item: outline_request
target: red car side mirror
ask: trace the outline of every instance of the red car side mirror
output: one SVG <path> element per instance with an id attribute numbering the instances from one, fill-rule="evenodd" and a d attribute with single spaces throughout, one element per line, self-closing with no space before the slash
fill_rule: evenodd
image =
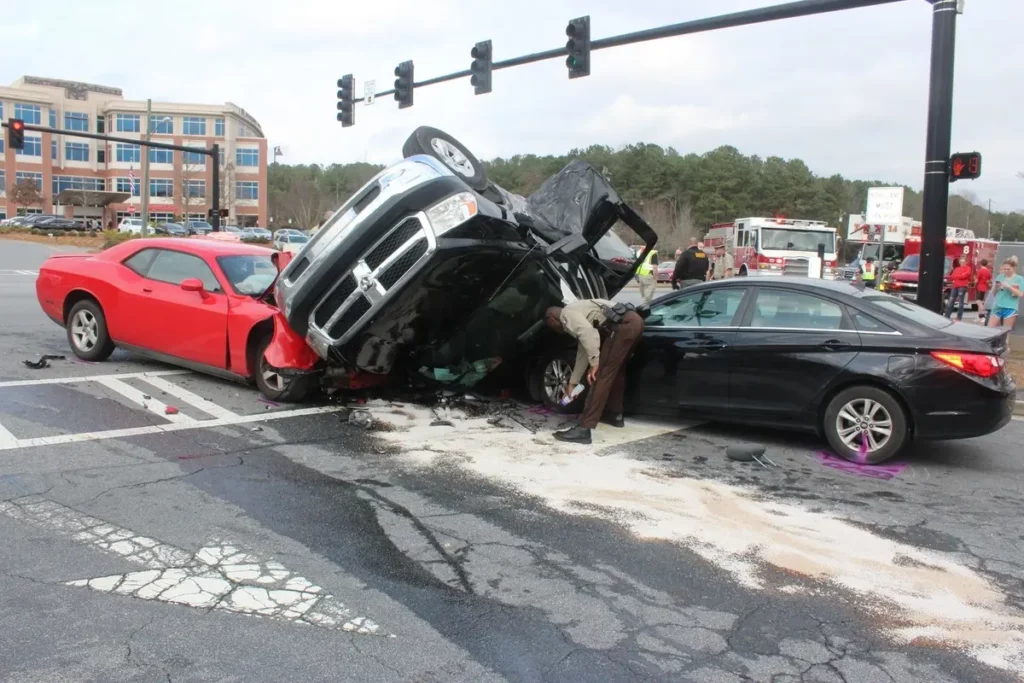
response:
<path id="1" fill-rule="evenodd" d="M 204 286 L 201 280 L 197 278 L 188 278 L 183 280 L 180 284 L 181 289 L 188 292 L 204 292 Z"/>

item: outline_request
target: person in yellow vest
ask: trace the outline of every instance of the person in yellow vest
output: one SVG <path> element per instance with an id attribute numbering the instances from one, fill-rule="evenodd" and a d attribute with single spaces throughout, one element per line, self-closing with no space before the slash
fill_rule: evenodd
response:
<path id="1" fill-rule="evenodd" d="M 868 257 L 861 265 L 861 279 L 867 287 L 875 288 L 876 283 L 877 269 L 874 257 Z"/>
<path id="2" fill-rule="evenodd" d="M 644 303 L 650 303 L 654 295 L 657 282 L 656 272 L 659 261 L 657 250 L 652 249 L 645 258 L 643 262 L 637 267 L 637 277 L 639 284 L 641 297 Z"/>

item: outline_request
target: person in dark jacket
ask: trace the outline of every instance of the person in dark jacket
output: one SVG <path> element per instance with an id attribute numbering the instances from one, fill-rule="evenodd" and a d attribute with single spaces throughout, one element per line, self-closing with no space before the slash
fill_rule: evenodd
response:
<path id="1" fill-rule="evenodd" d="M 689 247 L 676 262 L 671 281 L 672 289 L 684 288 L 705 281 L 710 267 L 710 260 L 704 250 L 700 248 L 696 238 L 691 238 Z"/>

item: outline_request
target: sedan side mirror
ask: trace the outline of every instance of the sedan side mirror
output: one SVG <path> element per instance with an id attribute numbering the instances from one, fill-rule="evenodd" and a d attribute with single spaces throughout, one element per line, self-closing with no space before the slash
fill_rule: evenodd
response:
<path id="1" fill-rule="evenodd" d="M 204 292 L 204 286 L 202 282 L 199 278 L 185 278 L 180 284 L 181 289 L 188 292 Z"/>

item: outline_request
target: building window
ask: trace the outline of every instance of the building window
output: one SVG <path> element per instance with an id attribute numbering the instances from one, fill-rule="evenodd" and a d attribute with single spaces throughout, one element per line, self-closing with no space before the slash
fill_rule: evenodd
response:
<path id="1" fill-rule="evenodd" d="M 16 171 L 15 183 L 21 183 L 26 181 L 33 182 L 41 192 L 43 185 L 43 174 L 38 172 L 32 172 Z"/>
<path id="2" fill-rule="evenodd" d="M 116 180 L 116 188 L 117 192 L 128 193 L 134 197 L 140 196 L 140 184 L 137 180 L 133 181 L 131 178 L 125 177 L 118 177 Z"/>
<path id="3" fill-rule="evenodd" d="M 205 180 L 188 180 L 184 189 L 187 197 L 194 198 L 204 198 L 206 195 L 206 184 Z"/>
<path id="4" fill-rule="evenodd" d="M 0 101 L 0 120 L 4 119 L 3 118 L 3 103 L 4 102 Z"/>
<path id="5" fill-rule="evenodd" d="M 140 114 L 125 114 L 117 113 L 115 120 L 116 132 L 141 132 Z"/>
<path id="6" fill-rule="evenodd" d="M 56 139 L 51 139 L 51 158 L 54 162 L 58 160 L 58 144 Z"/>
<path id="7" fill-rule="evenodd" d="M 140 163 L 141 158 L 141 149 L 140 145 L 121 143 L 117 143 L 116 148 L 116 162 Z"/>
<path id="8" fill-rule="evenodd" d="M 5 194 L 6 190 L 6 178 L 4 170 L 0 169 L 0 195 Z"/>
<path id="9" fill-rule="evenodd" d="M 4 137 L 0 135 L 0 154 L 1 156 L 4 152 Z M 0 110 L 0 119 L 2 119 L 2 110 Z M 2 191 L 2 188 L 0 188 L 0 191 Z"/>
<path id="10" fill-rule="evenodd" d="M 100 178 L 73 176 L 54 176 L 52 182 L 53 194 L 56 195 L 65 190 L 96 191 L 103 191 L 105 187 L 104 179 Z"/>
<path id="11" fill-rule="evenodd" d="M 49 128 L 57 128 L 57 114 L 56 110 L 51 108 L 49 111 Z"/>
<path id="12" fill-rule="evenodd" d="M 255 181 L 238 181 L 236 184 L 236 198 L 240 200 L 259 200 L 259 184 Z"/>
<path id="13" fill-rule="evenodd" d="M 23 120 L 26 124 L 37 125 L 41 125 L 41 109 L 39 105 L 33 105 L 16 103 L 14 109 L 14 118 Z"/>
<path id="14" fill-rule="evenodd" d="M 97 149 L 97 162 L 102 164 L 106 164 L 106 159 L 105 150 L 101 148 Z"/>
<path id="15" fill-rule="evenodd" d="M 173 118 L 169 116 L 158 116 L 150 119 L 150 127 L 151 133 L 158 134 L 173 134 Z"/>
<path id="16" fill-rule="evenodd" d="M 215 118 L 215 136 L 219 137 L 223 137 L 225 134 L 225 118 Z"/>
<path id="17" fill-rule="evenodd" d="M 183 117 L 183 135 L 193 135 L 206 136 L 206 119 L 202 117 Z"/>
<path id="18" fill-rule="evenodd" d="M 150 179 L 150 195 L 153 197 L 173 197 L 173 181 L 170 179 Z"/>
<path id="19" fill-rule="evenodd" d="M 195 152 L 183 152 L 183 163 L 187 165 L 196 165 L 205 166 L 206 162 L 206 154 Z"/>
<path id="20" fill-rule="evenodd" d="M 42 157 L 42 140 L 41 136 L 33 136 L 25 135 L 24 140 L 24 148 L 16 150 L 16 155 L 21 156 Z"/>
<path id="21" fill-rule="evenodd" d="M 101 134 L 105 132 L 105 116 L 97 116 L 96 123 L 96 132 Z"/>
<path id="22" fill-rule="evenodd" d="M 64 119 L 64 126 L 65 130 L 72 131 L 88 132 L 89 128 L 88 121 L 88 114 L 77 112 L 65 112 Z"/>
<path id="23" fill-rule="evenodd" d="M 174 214 L 169 212 L 149 212 L 150 220 L 158 224 L 174 222 Z"/>
<path id="24" fill-rule="evenodd" d="M 236 150 L 236 166 L 252 167 L 259 166 L 259 149 L 243 148 Z"/>
<path id="25" fill-rule="evenodd" d="M 88 143 L 72 142 L 65 142 L 65 159 L 68 161 L 81 161 L 88 162 L 90 158 L 90 149 Z"/>
<path id="26" fill-rule="evenodd" d="M 173 152 L 170 150 L 155 148 L 149 148 L 149 159 L 150 163 L 156 163 L 173 164 Z"/>

